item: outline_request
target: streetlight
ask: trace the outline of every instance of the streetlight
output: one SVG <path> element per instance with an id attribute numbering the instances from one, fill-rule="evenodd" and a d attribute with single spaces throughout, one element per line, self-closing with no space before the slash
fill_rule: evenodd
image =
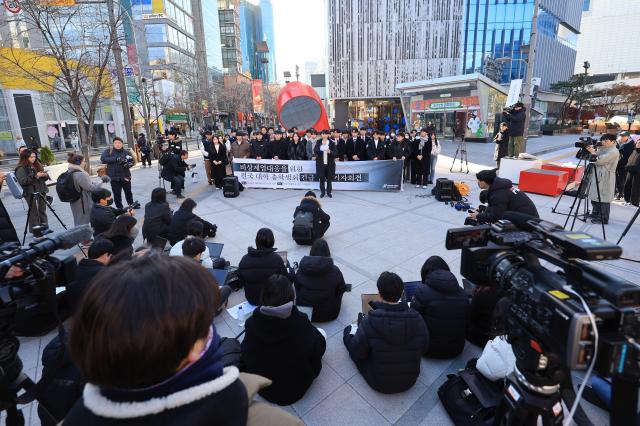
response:
<path id="1" fill-rule="evenodd" d="M 590 64 L 588 61 L 584 61 L 583 65 L 584 71 L 582 81 L 582 90 L 583 98 L 586 92 L 586 85 L 588 73 L 588 69 L 590 68 Z M 584 99 L 582 99 L 581 100 L 577 119 L 578 125 L 582 126 L 581 125 L 582 106 L 583 106 Z"/>

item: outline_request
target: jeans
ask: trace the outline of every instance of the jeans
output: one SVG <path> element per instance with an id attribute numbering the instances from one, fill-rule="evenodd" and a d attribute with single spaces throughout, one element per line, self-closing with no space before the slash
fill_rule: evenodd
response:
<path id="1" fill-rule="evenodd" d="M 430 171 L 428 179 L 430 184 L 435 182 L 436 165 L 437 163 L 438 155 L 432 155 L 430 161 Z"/>
<path id="2" fill-rule="evenodd" d="M 148 164 L 149 167 L 151 167 L 151 152 L 146 152 L 146 154 L 141 152 L 141 160 L 142 166 L 145 166 L 145 164 Z"/>
<path id="3" fill-rule="evenodd" d="M 185 178 L 182 176 L 174 176 L 172 181 L 171 184 L 171 188 L 173 189 L 176 196 L 180 196 L 184 187 Z"/>
<path id="4" fill-rule="evenodd" d="M 118 181 L 111 180 L 111 186 L 113 194 L 114 203 L 116 207 L 121 209 L 123 208 L 122 201 L 122 196 L 121 192 L 124 190 L 126 200 L 129 206 L 134 202 L 131 190 L 131 182 L 126 180 Z"/>
<path id="5" fill-rule="evenodd" d="M 508 150 L 508 154 L 506 154 L 510 157 L 518 157 L 521 152 L 522 152 L 523 145 L 524 139 L 523 141 L 523 136 L 510 136 L 509 139 Z"/>

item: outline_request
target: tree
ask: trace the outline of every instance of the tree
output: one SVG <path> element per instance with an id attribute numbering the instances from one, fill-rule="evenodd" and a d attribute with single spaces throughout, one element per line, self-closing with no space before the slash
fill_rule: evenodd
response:
<path id="1" fill-rule="evenodd" d="M 20 0 L 22 12 L 7 19 L 17 21 L 15 27 L 22 29 L 17 38 L 28 38 L 30 34 L 38 34 L 37 39 L 30 40 L 30 50 L 16 48 L 11 39 L 3 41 L 7 44 L 0 51 L 0 64 L 5 72 L 8 68 L 17 78 L 30 80 L 38 86 L 38 90 L 53 93 L 58 104 L 76 118 L 83 154 L 89 159 L 89 147 L 95 139 L 94 123 L 101 100 L 112 97 L 113 91 L 109 67 L 112 63 L 112 50 L 115 44 L 120 42 L 117 31 L 112 31 L 102 3 L 78 3 L 72 6 L 58 6 L 39 0 Z M 116 24 L 120 22 L 121 14 L 116 14 Z M 90 162 L 86 161 L 88 171 L 90 172 Z M 19 25 L 22 21 L 25 25 Z"/>
<path id="2" fill-rule="evenodd" d="M 219 110 L 226 112 L 231 116 L 235 117 L 234 121 L 237 117 L 237 113 L 240 112 L 246 113 L 252 110 L 252 99 L 251 86 L 249 82 L 245 82 L 226 80 L 218 95 Z"/>
<path id="3" fill-rule="evenodd" d="M 587 85 L 588 79 L 584 74 L 577 74 L 564 81 L 560 81 L 551 85 L 550 87 L 552 91 L 559 93 L 564 94 L 566 97 L 561 108 L 561 125 L 566 125 L 565 121 L 567 113 L 574 103 L 581 112 L 583 107 L 593 95 L 590 86 Z"/>
<path id="4" fill-rule="evenodd" d="M 617 109 L 616 107 L 622 104 L 627 104 L 633 88 L 623 83 L 616 83 L 610 88 L 592 92 L 593 97 L 591 103 L 600 107 L 604 110 L 606 120 L 609 119 L 616 113 Z M 626 108 L 628 113 L 628 105 Z"/>

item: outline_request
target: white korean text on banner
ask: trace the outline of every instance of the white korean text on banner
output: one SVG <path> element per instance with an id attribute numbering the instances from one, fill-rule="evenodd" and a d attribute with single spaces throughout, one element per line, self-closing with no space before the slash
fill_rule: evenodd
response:
<path id="1" fill-rule="evenodd" d="M 245 159 L 233 159 L 233 173 L 246 188 L 267 188 L 310 189 L 319 189 L 319 181 L 316 175 L 316 161 L 263 160 Z M 333 183 L 333 190 L 395 191 L 399 191 L 402 187 L 402 179 L 403 161 L 384 160 L 386 161 L 368 161 L 336 162 L 336 171 Z"/>

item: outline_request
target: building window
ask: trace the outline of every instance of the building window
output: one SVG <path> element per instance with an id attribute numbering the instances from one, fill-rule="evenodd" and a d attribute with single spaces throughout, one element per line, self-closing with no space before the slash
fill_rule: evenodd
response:
<path id="1" fill-rule="evenodd" d="M 589 11 L 590 9 L 590 0 L 584 0 L 583 3 L 583 11 Z"/>
<path id="2" fill-rule="evenodd" d="M 164 24 L 145 24 L 145 35 L 147 43 L 151 44 L 152 43 L 163 43 L 167 42 L 167 26 Z"/>
<path id="3" fill-rule="evenodd" d="M 155 65 L 168 63 L 168 55 L 167 48 L 163 47 L 147 47 L 148 55 L 149 65 Z"/>

